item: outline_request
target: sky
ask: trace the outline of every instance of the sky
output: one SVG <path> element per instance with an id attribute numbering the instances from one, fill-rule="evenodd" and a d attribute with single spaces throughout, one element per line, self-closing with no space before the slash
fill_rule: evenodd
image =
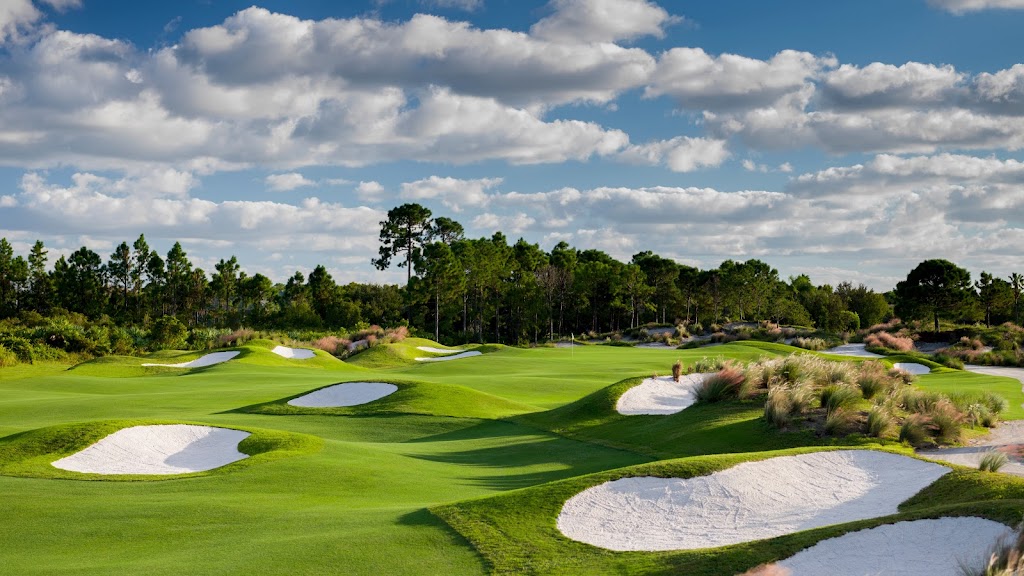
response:
<path id="1" fill-rule="evenodd" d="M 107 258 L 117 244 L 143 235 L 162 254 L 179 240 L 194 263 L 210 272 L 217 261 L 235 254 L 244 270 L 280 281 L 323 263 L 338 282 L 399 283 L 404 271 L 374 269 L 380 223 L 392 207 L 413 201 L 462 223 L 471 237 L 488 237 L 498 230 L 550 250 L 558 242 L 605 251 L 624 262 L 645 249 L 688 265 L 711 268 L 726 260 L 762 259 L 786 277 L 807 273 L 816 284 L 849 281 L 888 291 L 924 258 L 946 258 L 978 275 L 983 270 L 1005 277 L 1024 267 L 1024 0 L 717 0 L 462 0 L 272 1 L 0 0 L 0 231 L 23 256 L 37 239 L 48 245 L 52 261 L 85 245 Z"/>

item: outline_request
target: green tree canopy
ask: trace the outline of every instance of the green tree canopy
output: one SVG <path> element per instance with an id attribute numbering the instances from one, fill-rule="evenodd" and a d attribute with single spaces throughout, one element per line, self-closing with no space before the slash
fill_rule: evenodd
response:
<path id="1" fill-rule="evenodd" d="M 939 319 L 950 314 L 956 307 L 969 299 L 973 294 L 970 273 L 947 260 L 941 259 L 931 259 L 922 262 L 910 272 L 905 280 L 898 283 L 895 292 L 897 302 L 896 309 L 897 314 L 904 318 L 920 319 L 928 317 L 933 318 L 935 331 L 939 331 Z"/>

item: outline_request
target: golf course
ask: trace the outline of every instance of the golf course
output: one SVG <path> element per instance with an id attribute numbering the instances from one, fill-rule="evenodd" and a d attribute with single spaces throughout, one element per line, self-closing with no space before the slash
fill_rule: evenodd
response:
<path id="1" fill-rule="evenodd" d="M 805 352 L 782 345 L 737 342 L 708 349 L 680 350 L 601 346 L 521 348 L 489 346 L 447 350 L 428 340 L 412 338 L 375 347 L 342 361 L 321 352 L 298 354 L 257 341 L 219 352 L 223 361 L 196 362 L 206 353 L 163 351 L 144 357 L 105 356 L 67 369 L 43 363 L 0 370 L 0 491 L 4 496 L 4 521 L 0 525 L 0 574 L 320 574 L 651 573 L 732 574 L 784 559 L 823 540 L 875 526 L 929 518 L 959 518 L 1007 529 L 1019 522 L 1024 505 L 1024 479 L 916 460 L 907 445 L 862 435 L 818 436 L 808 431 L 779 431 L 765 422 L 763 403 L 747 399 L 695 404 L 670 415 L 622 415 L 615 410 L 616 399 L 645 378 L 669 373 L 673 363 L 694 364 L 710 355 L 747 362 Z M 903 488 L 888 510 L 759 536 L 717 540 L 709 518 L 704 544 L 645 548 L 643 542 L 618 552 L 566 536 L 559 513 L 566 501 L 589 488 L 624 478 L 713 479 L 721 471 L 850 448 L 850 456 L 887 459 L 884 468 L 897 469 L 907 461 L 917 484 L 896 480 Z M 149 456 L 132 454 L 156 432 L 92 456 L 92 462 L 118 460 L 119 472 L 100 473 L 63 468 L 53 462 L 80 458 L 123 433 L 165 430 L 236 432 L 237 457 L 207 469 L 139 472 L 133 467 Z M 1019 383 L 1003 377 L 940 369 L 945 372 L 920 376 L 915 386 L 945 388 L 954 376 L 971 386 L 1009 391 L 1009 403 L 1018 409 L 1024 401 Z M 471 350 L 483 353 L 444 362 L 422 362 L 416 358 L 454 355 Z M 753 485 L 773 482 L 778 472 L 754 470 Z M 322 389 L 319 401 L 290 402 Z M 799 490 L 800 471 L 790 471 L 792 490 Z M 828 475 L 832 463 L 810 464 Z M 194 363 L 192 367 L 144 366 Z"/>

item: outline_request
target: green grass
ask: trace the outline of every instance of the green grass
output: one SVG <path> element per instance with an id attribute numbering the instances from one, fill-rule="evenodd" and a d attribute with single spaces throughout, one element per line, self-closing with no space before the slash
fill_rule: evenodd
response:
<path id="1" fill-rule="evenodd" d="M 1024 419 L 1024 394 L 1021 382 L 1013 378 L 988 375 L 959 370 L 943 369 L 917 378 L 914 384 L 922 389 L 949 394 L 960 392 L 993 392 L 1005 398 L 1009 403 L 1009 407 L 1000 417 L 1005 420 L 1011 420 Z"/>
<path id="2" fill-rule="evenodd" d="M 713 454 L 705 458 L 651 464 L 707 470 L 746 456 L 731 454 L 821 443 L 864 444 L 864 439 L 819 440 L 809 433 L 779 434 L 762 422 L 759 401 L 730 401 L 690 408 L 675 416 L 621 416 L 614 412 L 614 398 L 639 377 L 669 373 L 676 359 L 688 365 L 708 355 L 748 360 L 792 352 L 791 347 L 746 342 L 695 350 L 634 349 L 600 346 L 524 349 L 486 347 L 481 357 L 438 363 L 414 362 L 403 354 L 427 355 L 414 347 L 437 343 L 408 339 L 400 346 L 378 346 L 344 363 L 323 354 L 310 361 L 284 359 L 268 352 L 273 342 L 248 342 L 234 361 L 194 370 L 140 368 L 143 361 L 182 362 L 206 352 L 162 352 L 147 358 L 110 358 L 72 368 L 52 364 L 0 369 L 0 475 L 3 510 L 0 541 L 17 544 L 0 547 L 0 574 L 427 574 L 480 575 L 489 569 L 490 549 L 531 569 L 581 573 L 688 571 L 691 562 L 704 573 L 727 573 L 805 546 L 849 527 L 823 529 L 756 544 L 683 554 L 605 553 L 586 546 L 583 554 L 567 563 L 561 543 L 519 538 L 552 530 L 554 522 L 524 506 L 566 480 L 570 487 L 593 474 L 651 462 L 655 458 Z M 50 460 L 117 427 L 138 422 L 192 422 L 254 431 L 243 448 L 256 456 L 209 473 L 152 482 L 86 482 L 52 476 Z M 946 486 L 954 514 L 976 507 L 993 518 L 1019 512 L 1019 486 L 993 473 L 979 479 L 965 472 L 959 483 Z M 343 381 L 390 381 L 400 383 L 402 391 L 362 407 L 320 410 L 286 407 L 285 400 Z M 495 530 L 474 513 L 505 497 L 509 535 L 486 539 Z M 977 389 L 1005 385 L 1010 380 L 966 373 Z M 452 527 L 426 510 L 450 510 Z M 933 374 L 917 380 L 924 388 L 947 374 Z M 930 504 L 905 514 L 933 514 Z"/>
<path id="3" fill-rule="evenodd" d="M 295 406 L 286 403 L 291 399 L 315 391 L 311 390 L 276 401 L 243 408 L 238 411 L 264 414 L 287 415 L 316 415 L 323 414 L 357 416 L 395 414 L 418 414 L 422 415 L 496 419 L 533 411 L 537 408 L 461 386 L 433 383 L 425 383 L 384 378 L 376 378 L 372 382 L 386 382 L 398 385 L 398 391 L 366 404 L 346 407 L 315 408 Z"/>
<path id="4" fill-rule="evenodd" d="M 322 446 L 322 440 L 316 436 L 263 429 L 244 427 L 237 428 L 252 434 L 239 443 L 238 450 L 250 457 L 216 469 L 188 474 L 168 475 L 109 475 L 80 473 L 56 468 L 51 465 L 54 461 L 78 452 L 120 429 L 136 426 L 167 424 L 206 424 L 195 422 L 155 421 L 147 420 L 116 420 L 62 425 L 24 432 L 0 439 L 0 475 L 27 477 L 109 481 L 126 480 L 144 481 L 174 479 L 222 474 L 250 467 L 274 459 L 314 452 Z"/>
<path id="5" fill-rule="evenodd" d="M 708 474 L 742 462 L 814 451 L 802 448 L 781 451 L 696 457 L 652 463 L 565 480 L 493 497 L 434 507 L 431 511 L 454 527 L 475 546 L 494 574 L 663 574 L 714 575 L 739 573 L 760 564 L 785 558 L 821 539 L 883 523 L 942 515 L 980 515 L 1010 524 L 1017 522 L 1024 510 L 1024 480 L 961 469 L 947 475 L 903 505 L 898 515 L 816 529 L 762 541 L 702 550 L 661 552 L 613 552 L 570 540 L 556 529 L 556 520 L 563 503 L 574 495 L 594 485 L 628 476 L 647 476 L 688 478 Z"/>

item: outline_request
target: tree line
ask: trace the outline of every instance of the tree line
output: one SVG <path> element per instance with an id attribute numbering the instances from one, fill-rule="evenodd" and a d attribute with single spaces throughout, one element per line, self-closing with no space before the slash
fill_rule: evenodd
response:
<path id="1" fill-rule="evenodd" d="M 7 239 L 0 239 L 0 317 L 11 317 L 30 310 L 45 315 L 59 308 L 97 318 L 105 315 L 120 324 L 145 326 L 162 317 L 174 317 L 191 327 L 340 330 L 368 323 L 393 326 L 405 322 L 445 342 L 537 343 L 574 334 L 603 334 L 651 324 L 684 325 L 691 333 L 732 321 L 812 326 L 830 332 L 854 330 L 887 320 L 895 312 L 907 319 L 948 319 L 960 322 L 1019 322 L 1020 297 L 1024 279 L 1016 273 L 1007 281 L 984 272 L 973 285 L 968 272 L 942 259 L 923 262 L 892 292 L 883 295 L 861 284 L 815 285 L 806 274 L 782 279 L 777 270 L 759 259 L 727 260 L 706 271 L 643 250 L 624 263 L 597 249 L 579 250 L 562 241 L 548 251 L 521 238 L 512 244 L 502 232 L 483 238 L 466 238 L 461 224 L 417 204 L 406 204 L 390 210 L 381 225 L 379 254 L 371 262 L 382 271 L 393 265 L 406 269 L 406 286 L 336 282 L 322 264 L 307 275 L 297 272 L 282 284 L 260 274 L 247 275 L 234 256 L 219 261 L 211 274 L 193 265 L 179 242 L 162 257 L 141 236 L 133 243 L 122 242 L 106 259 L 85 246 L 47 267 L 47 248 L 38 240 L 26 256 L 16 255 Z"/>

